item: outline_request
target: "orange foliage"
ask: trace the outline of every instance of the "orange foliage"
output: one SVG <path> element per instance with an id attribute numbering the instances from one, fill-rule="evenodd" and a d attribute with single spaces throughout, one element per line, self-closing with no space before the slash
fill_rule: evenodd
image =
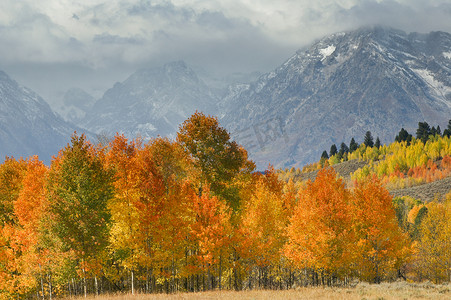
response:
<path id="1" fill-rule="evenodd" d="M 336 174 L 332 168 L 326 168 L 319 172 L 315 181 L 308 183 L 306 189 L 299 191 L 299 200 L 287 229 L 288 241 L 284 248 L 284 253 L 298 268 L 309 268 L 325 270 L 329 275 L 333 274 L 340 277 L 349 274 L 352 257 L 353 234 L 350 229 L 352 218 L 350 211 L 350 193 L 346 190 L 342 179 L 337 178 Z"/>
<path id="2" fill-rule="evenodd" d="M 369 178 L 359 181 L 355 189 L 352 204 L 352 210 L 354 218 L 353 225 L 357 240 L 357 247 L 355 253 L 355 258 L 356 268 L 359 270 L 361 278 L 373 282 L 379 283 L 385 275 L 397 270 L 406 259 L 409 253 L 407 236 L 399 228 L 392 202 L 392 197 L 376 177 Z"/>

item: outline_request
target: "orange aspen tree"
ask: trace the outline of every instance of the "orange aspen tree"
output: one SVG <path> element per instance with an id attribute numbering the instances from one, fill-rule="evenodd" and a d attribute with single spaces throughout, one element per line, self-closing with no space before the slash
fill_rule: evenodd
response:
<path id="1" fill-rule="evenodd" d="M 360 279 L 376 283 L 380 283 L 382 279 L 388 276 L 397 276 L 396 271 L 400 270 L 401 266 L 406 263 L 409 253 L 409 243 L 407 234 L 402 231 L 398 224 L 393 204 L 392 197 L 379 180 L 375 177 L 369 177 L 359 181 L 353 192 L 352 204 L 353 222 L 353 228 L 355 232 L 357 240 L 357 246 L 355 250 L 355 266 Z"/>
<path id="2" fill-rule="evenodd" d="M 17 240 L 18 238 L 16 234 L 18 223 L 17 217 L 14 211 L 14 204 L 19 196 L 23 186 L 22 182 L 26 172 L 27 164 L 23 159 L 17 160 L 13 158 L 6 157 L 5 162 L 0 165 L 0 296 L 7 298 L 9 297 L 16 298 L 22 290 L 19 278 L 21 271 L 19 258 L 21 254 Z"/>
<path id="3" fill-rule="evenodd" d="M 206 188 L 200 197 L 196 195 L 193 199 L 193 212 L 196 217 L 195 221 L 192 225 L 191 230 L 191 234 L 194 241 L 197 245 L 198 251 L 197 256 L 198 264 L 202 270 L 207 271 L 209 275 L 216 270 L 218 277 L 218 288 L 222 290 L 222 275 L 227 257 L 230 255 L 230 246 L 232 233 L 231 214 L 231 209 L 224 201 L 215 196 L 211 196 Z M 211 279 L 208 283 L 208 289 L 212 288 Z"/>
<path id="4" fill-rule="evenodd" d="M 21 254 L 18 260 L 21 275 L 19 280 L 23 293 L 34 290 L 37 277 L 41 280 L 41 294 L 43 291 L 43 277 L 49 278 L 41 271 L 47 267 L 47 252 L 40 244 L 40 225 L 46 204 L 45 185 L 48 169 L 37 157 L 33 157 L 27 160 L 27 167 L 26 174 L 23 180 L 23 187 L 17 199 L 14 203 L 14 211 L 18 221 L 15 234 L 15 245 Z"/>
<path id="5" fill-rule="evenodd" d="M 137 180 L 138 197 L 134 205 L 138 208 L 139 229 L 139 239 L 144 251 L 141 256 L 142 264 L 150 269 L 153 274 L 169 282 L 170 287 L 167 291 L 175 289 L 175 279 L 178 275 L 178 265 L 185 255 L 184 249 L 187 248 L 190 225 L 193 219 L 191 206 L 193 190 L 189 182 L 183 175 L 186 171 L 184 165 L 186 157 L 179 145 L 166 139 L 154 139 L 138 153 Z"/>
<path id="6" fill-rule="evenodd" d="M 315 181 L 307 183 L 306 187 L 299 192 L 299 200 L 296 206 L 287 229 L 288 241 L 284 248 L 284 254 L 299 268 L 306 268 L 322 273 L 323 277 L 342 278 L 349 274 L 352 260 L 354 237 L 351 229 L 352 219 L 350 212 L 350 193 L 346 190 L 342 179 L 338 178 L 336 174 L 332 168 L 326 168 L 319 171 Z"/>

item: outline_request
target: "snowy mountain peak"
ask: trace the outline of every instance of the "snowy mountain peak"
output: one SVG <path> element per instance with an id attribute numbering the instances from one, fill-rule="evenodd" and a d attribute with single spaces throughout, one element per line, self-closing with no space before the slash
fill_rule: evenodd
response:
<path id="1" fill-rule="evenodd" d="M 224 113 L 221 121 L 238 133 L 253 128 L 258 124 L 264 124 L 268 120 L 278 119 L 283 126 L 287 141 L 279 134 L 279 138 L 268 139 L 250 152 L 260 167 L 265 167 L 269 161 L 278 166 L 302 165 L 317 160 L 322 151 L 329 148 L 332 143 L 348 142 L 353 137 L 360 139 L 368 129 L 385 142 L 391 142 L 401 126 L 413 132 L 419 121 L 427 121 L 433 124 L 445 125 L 451 117 L 451 62 L 444 53 L 451 52 L 451 35 L 443 32 L 432 32 L 428 34 L 410 33 L 384 27 L 373 27 L 332 35 L 321 39 L 309 46 L 299 50 L 283 64 L 273 71 L 263 75 L 255 82 L 226 96 L 227 102 L 239 104 L 231 107 Z M 238 141 L 246 146 L 255 145 L 255 141 L 242 139 L 237 135 Z"/>

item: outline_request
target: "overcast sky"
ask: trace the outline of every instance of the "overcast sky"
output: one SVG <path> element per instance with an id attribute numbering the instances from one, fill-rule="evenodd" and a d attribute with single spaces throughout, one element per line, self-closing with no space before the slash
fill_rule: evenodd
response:
<path id="1" fill-rule="evenodd" d="M 164 1 L 126 0 L 88 0 L 84 1 L 64 0 L 0 0 L 0 67 L 19 82 L 32 88 L 50 102 L 55 102 L 69 87 L 81 87 L 98 97 L 116 81 L 122 81 L 137 69 L 146 66 L 158 66 L 173 60 L 184 60 L 189 64 L 219 74 L 272 70 L 288 58 L 298 49 L 325 35 L 339 31 L 349 30 L 368 25 L 382 24 L 407 31 L 428 32 L 434 30 L 451 31 L 451 0 L 284 0 L 168 0 Z"/>

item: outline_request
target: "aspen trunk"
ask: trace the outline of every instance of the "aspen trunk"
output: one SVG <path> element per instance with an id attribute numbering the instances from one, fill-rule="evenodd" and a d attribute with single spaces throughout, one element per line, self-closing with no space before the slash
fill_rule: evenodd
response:
<path id="1" fill-rule="evenodd" d="M 83 278 L 84 292 L 84 298 L 88 297 L 87 296 L 87 287 L 86 278 L 84 265 L 82 270 L 83 274 Z"/>
<path id="2" fill-rule="evenodd" d="M 133 296 L 134 294 L 134 272 L 132 268 L 131 273 L 131 290 Z"/>
<path id="3" fill-rule="evenodd" d="M 48 275 L 49 281 L 49 299 L 51 300 L 52 298 L 52 287 L 51 276 L 50 274 Z"/>
<path id="4" fill-rule="evenodd" d="M 45 299 L 44 288 L 43 284 L 43 280 L 42 273 L 41 264 L 39 264 L 40 272 L 41 285 L 42 299 Z"/>
<path id="5" fill-rule="evenodd" d="M 95 282 L 95 286 L 96 296 L 98 296 L 99 295 L 98 290 L 98 285 L 97 276 L 94 277 Z"/>
<path id="6" fill-rule="evenodd" d="M 219 268 L 219 290 L 223 289 L 222 288 L 222 256 L 220 253 Z"/>

